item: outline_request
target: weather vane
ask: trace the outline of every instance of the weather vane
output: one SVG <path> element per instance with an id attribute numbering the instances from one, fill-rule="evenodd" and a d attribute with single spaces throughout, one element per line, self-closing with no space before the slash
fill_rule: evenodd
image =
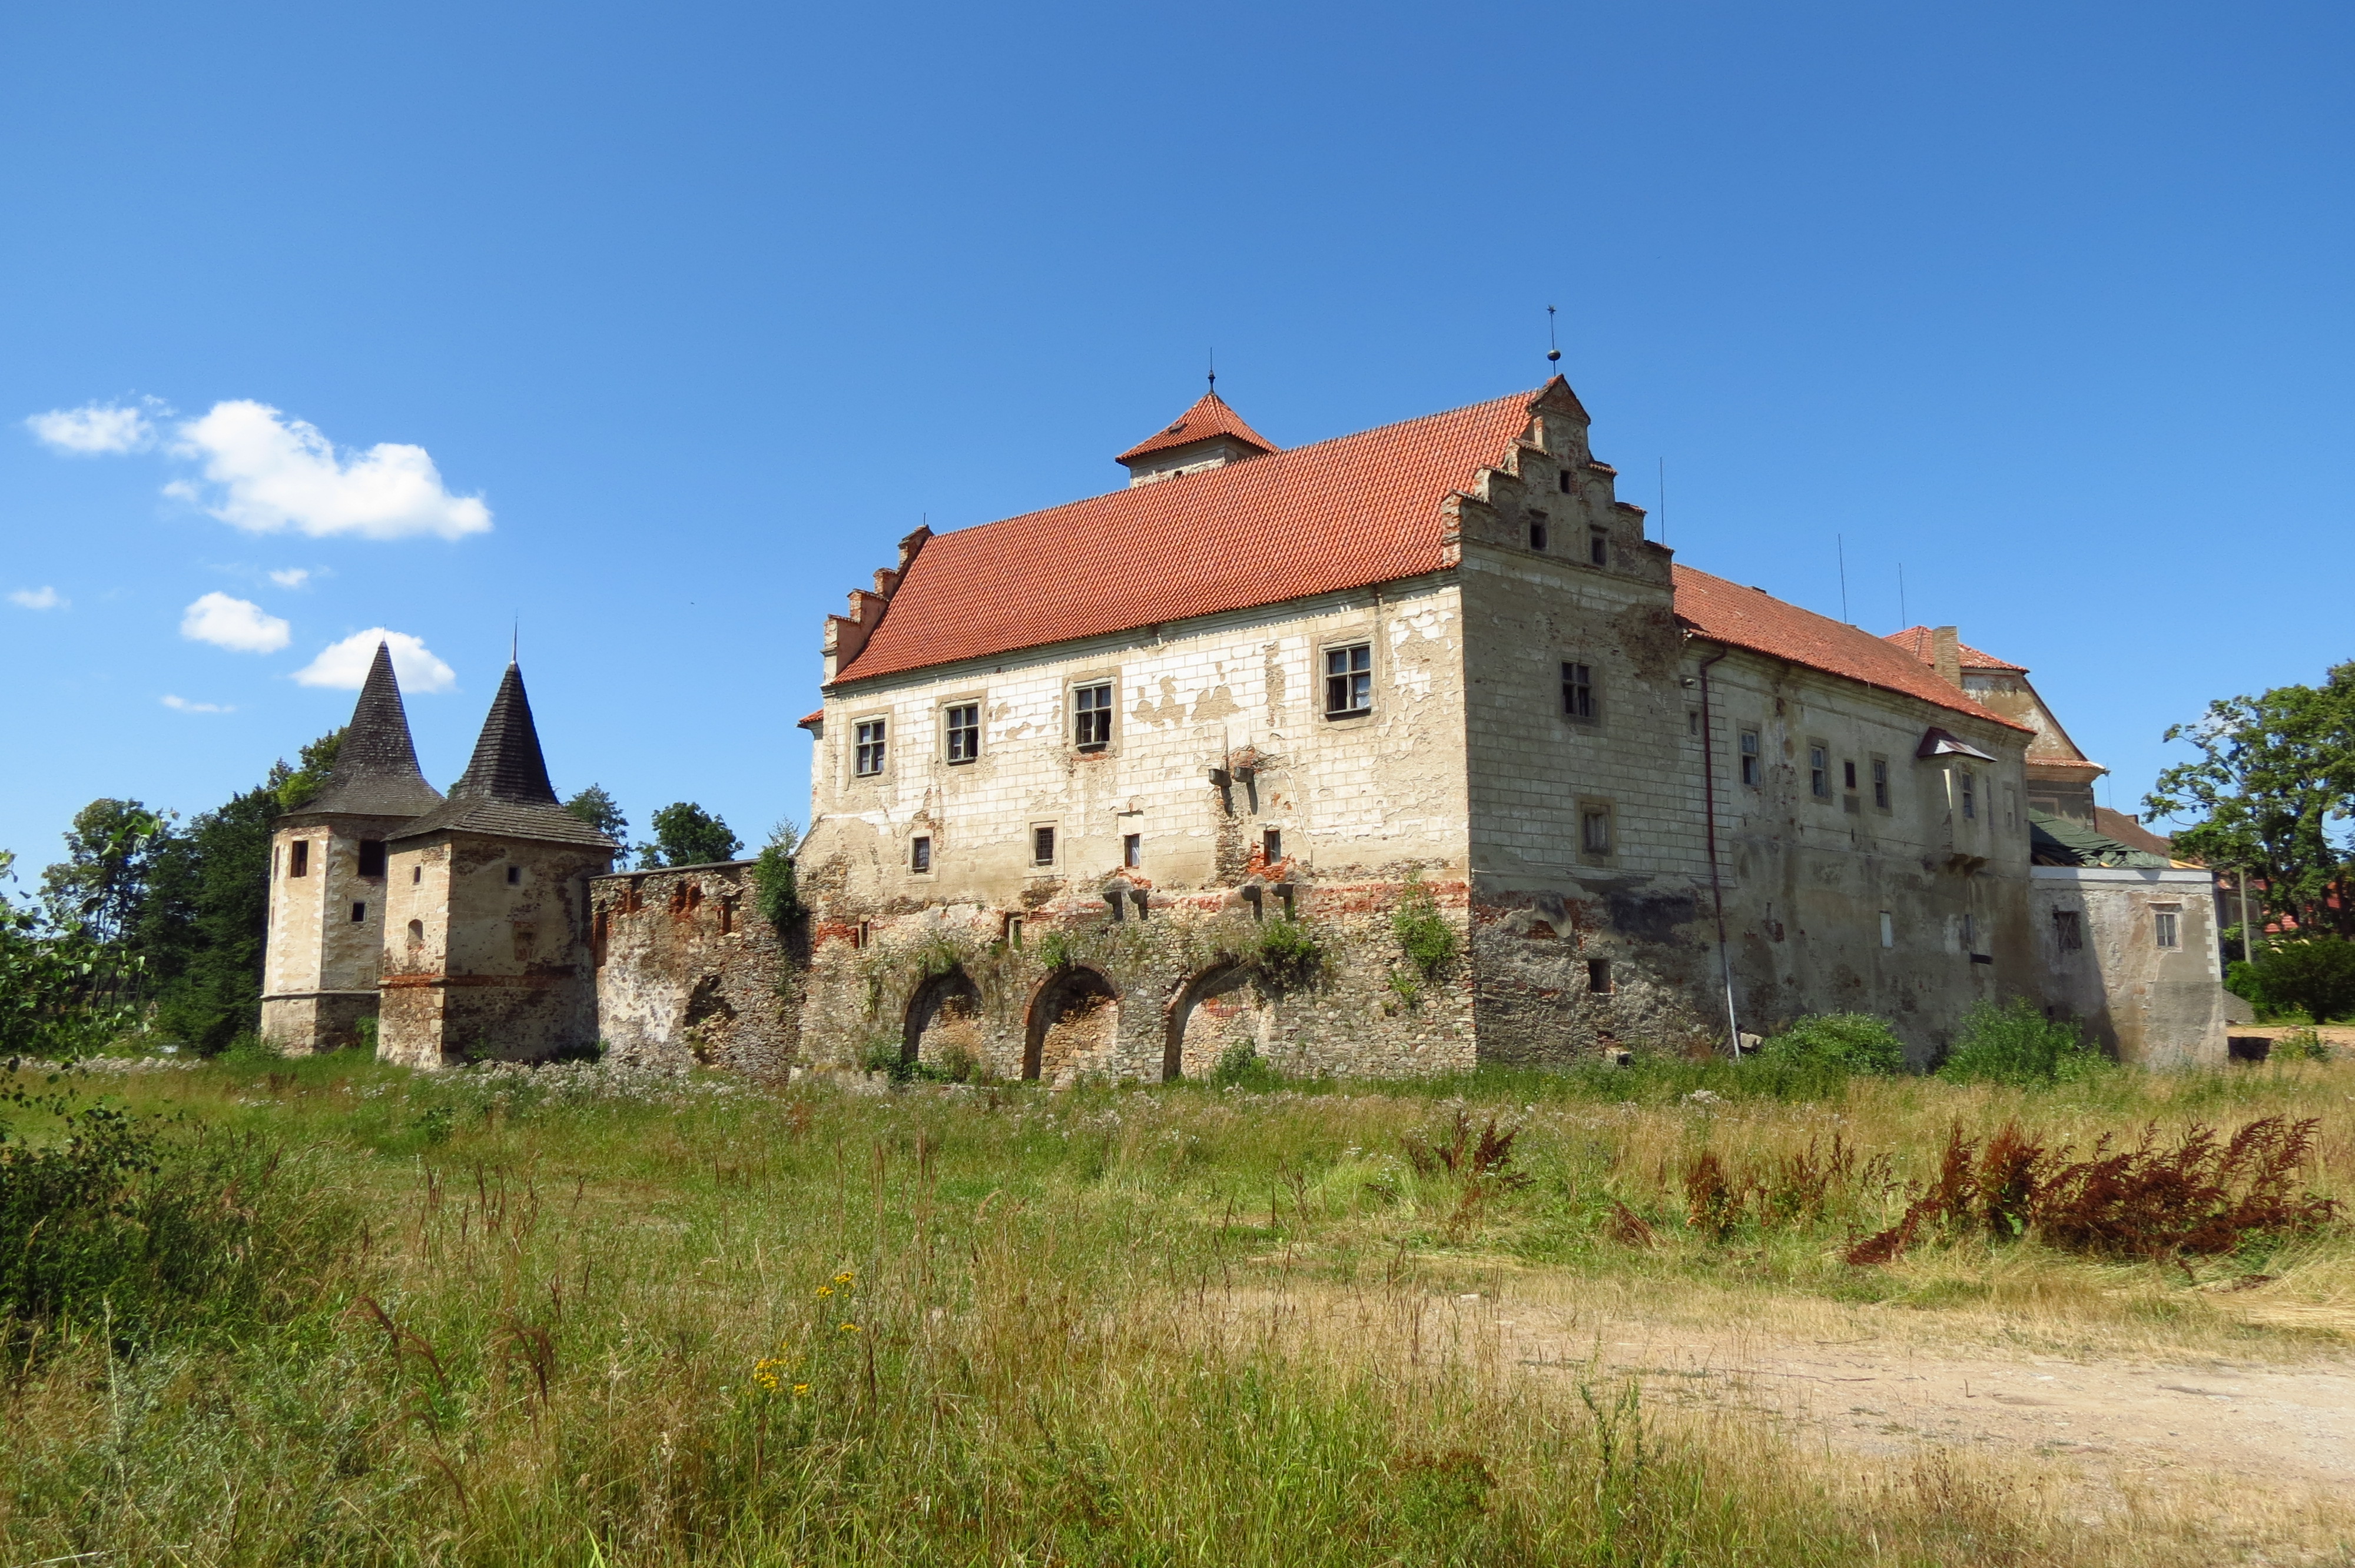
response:
<path id="1" fill-rule="evenodd" d="M 1556 307 L 1550 304 L 1547 307 L 1549 321 L 1549 351 L 1546 356 L 1550 364 L 1557 364 L 1561 356 L 1555 336 L 1555 323 Z"/>

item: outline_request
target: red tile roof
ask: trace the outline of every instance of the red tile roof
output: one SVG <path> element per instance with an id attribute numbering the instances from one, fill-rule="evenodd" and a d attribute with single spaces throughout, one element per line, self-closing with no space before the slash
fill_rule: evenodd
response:
<path id="1" fill-rule="evenodd" d="M 1213 390 L 1206 393 L 1177 421 L 1119 455 L 1115 461 L 1124 464 L 1154 453 L 1208 440 L 1223 434 L 1253 445 L 1267 453 L 1282 450 L 1253 430 Z"/>
<path id="2" fill-rule="evenodd" d="M 1935 667 L 1934 633 L 1928 626 L 1915 626 L 1886 636 L 1883 640 L 1908 652 L 1924 664 Z M 1978 669 L 2026 673 L 2026 667 L 2008 662 L 1966 644 L 1958 644 L 1960 667 L 1966 669 Z"/>
<path id="3" fill-rule="evenodd" d="M 1756 588 L 1744 587 L 1680 565 L 1674 567 L 1676 613 L 1697 635 L 1911 696 L 2016 730 L 2033 732 L 1966 697 L 1891 641 L 1782 601 Z"/>
<path id="4" fill-rule="evenodd" d="M 1535 402 L 1565 383 L 1543 388 L 1006 520 L 931 536 L 910 565 L 874 634 L 836 683 L 1419 576 L 1453 564 L 1441 510 L 1451 493 L 1472 487 L 1481 468 L 1499 465 L 1528 429 Z"/>

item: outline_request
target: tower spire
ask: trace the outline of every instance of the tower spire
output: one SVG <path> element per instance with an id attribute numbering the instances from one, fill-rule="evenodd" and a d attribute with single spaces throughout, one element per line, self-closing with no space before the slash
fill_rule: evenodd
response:
<path id="1" fill-rule="evenodd" d="M 327 779 L 317 794 L 299 809 L 306 813 L 329 812 L 411 818 L 434 809 L 442 798 L 424 779 L 419 768 L 389 646 L 380 640 Z"/>

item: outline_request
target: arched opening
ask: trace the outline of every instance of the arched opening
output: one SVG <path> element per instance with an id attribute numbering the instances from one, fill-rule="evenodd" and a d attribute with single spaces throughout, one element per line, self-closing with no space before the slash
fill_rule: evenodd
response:
<path id="1" fill-rule="evenodd" d="M 1043 984 L 1031 1003 L 1027 1028 L 1023 1077 L 1052 1083 L 1092 1065 L 1109 1065 L 1118 1023 L 1118 993 L 1104 976 L 1090 969 L 1070 969 L 1058 974 Z"/>
<path id="2" fill-rule="evenodd" d="M 962 967 L 954 967 L 944 973 L 929 978 L 917 990 L 910 1002 L 903 1023 L 902 1061 L 911 1064 L 922 1061 L 937 1065 L 950 1055 L 961 1053 L 976 1064 L 984 1059 L 984 1040 L 980 1025 L 982 1001 L 979 990 Z"/>
<path id="3" fill-rule="evenodd" d="M 1164 1080 L 1208 1075 L 1224 1052 L 1240 1043 L 1260 1049 L 1263 1044 L 1263 1004 L 1250 982 L 1250 969 L 1231 959 L 1222 959 L 1189 980 L 1179 992 L 1169 1012 L 1165 1045 Z"/>

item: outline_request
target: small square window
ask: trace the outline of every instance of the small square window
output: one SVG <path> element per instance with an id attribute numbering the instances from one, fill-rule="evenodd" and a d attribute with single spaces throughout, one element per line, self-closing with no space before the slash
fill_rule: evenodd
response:
<path id="1" fill-rule="evenodd" d="M 918 836 L 911 839 L 910 866 L 912 873 L 926 874 L 932 871 L 932 842 L 929 836 Z"/>
<path id="2" fill-rule="evenodd" d="M 1887 810 L 1891 808 L 1890 767 L 1886 759 L 1875 758 L 1870 762 L 1873 803 L 1877 810 Z"/>
<path id="3" fill-rule="evenodd" d="M 944 710 L 944 726 L 946 759 L 951 765 L 973 762 L 978 758 L 980 736 L 979 704 L 952 705 Z"/>
<path id="4" fill-rule="evenodd" d="M 1529 547 L 1534 551 L 1541 552 L 1547 549 L 1548 536 L 1548 527 L 1544 522 L 1532 520 L 1529 525 Z"/>
<path id="5" fill-rule="evenodd" d="M 1611 813 L 1607 808 L 1589 807 L 1581 810 L 1581 842 L 1582 850 L 1589 854 L 1606 855 L 1612 852 L 1612 834 Z"/>
<path id="6" fill-rule="evenodd" d="M 506 870 L 506 882 L 510 885 L 519 885 L 522 880 L 522 869 L 520 865 L 510 864 Z"/>
<path id="7" fill-rule="evenodd" d="M 367 916 L 367 903 L 355 901 L 351 906 L 351 923 L 364 923 Z"/>
<path id="8" fill-rule="evenodd" d="M 1593 720 L 1596 715 L 1596 703 L 1591 667 L 1583 663 L 1565 662 L 1561 664 L 1562 710 L 1565 716 L 1578 720 Z"/>
<path id="9" fill-rule="evenodd" d="M 1090 753 L 1104 751 L 1108 747 L 1113 734 L 1113 686 L 1107 683 L 1074 688 L 1073 695 L 1074 719 L 1074 743 L 1078 750 Z"/>
<path id="10" fill-rule="evenodd" d="M 2082 951 L 2083 943 L 2081 912 L 2073 910 L 2057 910 L 2052 913 L 2054 942 L 2056 949 L 2062 952 Z"/>
<path id="11" fill-rule="evenodd" d="M 365 878 L 381 878 L 386 874 L 387 853 L 384 841 L 361 840 L 358 846 L 358 874 Z"/>
<path id="12" fill-rule="evenodd" d="M 1828 746 L 1819 742 L 1811 742 L 1808 749 L 1811 793 L 1817 799 L 1828 800 L 1832 796 Z"/>
<path id="13" fill-rule="evenodd" d="M 1325 658 L 1326 678 L 1325 715 L 1329 718 L 1359 716 L 1371 712 L 1371 644 L 1361 643 L 1327 650 Z"/>
<path id="14" fill-rule="evenodd" d="M 1593 959 L 1586 962 L 1590 993 L 1599 995 L 1610 995 L 1614 990 L 1610 960 L 1604 959 Z"/>
<path id="15" fill-rule="evenodd" d="M 1263 832 L 1263 853 L 1264 862 L 1271 864 L 1279 862 L 1284 858 L 1281 830 L 1268 829 Z"/>
<path id="16" fill-rule="evenodd" d="M 309 841 L 297 839 L 290 846 L 289 866 L 288 874 L 290 878 L 307 877 L 310 846 Z"/>
<path id="17" fill-rule="evenodd" d="M 2154 912 L 2154 934 L 2157 946 L 2161 948 L 2175 948 L 2179 947 L 2179 913 L 2172 910 L 2158 910 Z"/>
<path id="18" fill-rule="evenodd" d="M 1123 863 L 1125 867 L 1132 869 L 1140 869 L 1142 862 L 1142 834 L 1130 833 L 1124 837 Z"/>
<path id="19" fill-rule="evenodd" d="M 1051 826 L 1036 826 L 1033 830 L 1033 863 L 1039 865 L 1050 865 L 1054 863 L 1056 852 L 1056 829 Z"/>
<path id="20" fill-rule="evenodd" d="M 1596 529 L 1590 531 L 1588 558 L 1591 564 L 1597 567 L 1606 567 L 1608 563 L 1608 535 L 1604 530 Z"/>
<path id="21" fill-rule="evenodd" d="M 1761 786 L 1763 778 L 1763 761 L 1760 733 L 1755 730 L 1745 729 L 1740 732 L 1739 742 L 1741 783 L 1755 789 Z"/>
<path id="22" fill-rule="evenodd" d="M 881 718 L 858 722 L 855 732 L 855 774 L 859 777 L 878 777 L 883 772 L 886 756 L 886 721 Z"/>

